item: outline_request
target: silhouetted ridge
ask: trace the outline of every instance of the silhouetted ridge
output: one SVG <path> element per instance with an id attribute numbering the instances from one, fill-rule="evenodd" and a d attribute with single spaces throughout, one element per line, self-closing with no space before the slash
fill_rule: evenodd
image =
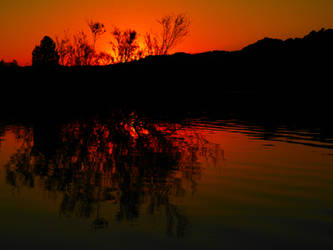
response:
<path id="1" fill-rule="evenodd" d="M 266 38 L 246 47 L 242 50 L 230 52 L 224 51 L 213 51 L 195 54 L 177 53 L 172 55 L 150 56 L 138 61 L 105 66 L 87 66 L 46 68 L 30 67 L 2 67 L 3 79 L 10 79 L 2 83 L 2 91 L 7 94 L 1 100 L 1 104 L 6 107 L 5 112 L 19 112 L 28 115 L 32 112 L 39 113 L 40 109 L 48 109 L 42 114 L 53 115 L 60 113 L 103 112 L 114 106 L 121 107 L 154 109 L 159 111 L 164 110 L 181 113 L 189 111 L 214 109 L 227 110 L 235 107 L 248 110 L 255 109 L 284 110 L 291 112 L 308 114 L 320 112 L 324 113 L 329 108 L 330 92 L 327 85 L 331 76 L 333 49 L 333 29 L 323 29 L 319 31 L 314 31 L 303 38 L 288 39 L 284 41 L 277 39 Z"/>
<path id="2" fill-rule="evenodd" d="M 265 38 L 261 40 L 260 40 L 253 44 L 249 45 L 241 50 L 244 53 L 256 53 L 273 52 L 277 53 L 283 48 L 284 44 L 285 43 L 281 40 L 279 39 Z"/>
<path id="3" fill-rule="evenodd" d="M 279 39 L 265 38 L 256 42 L 256 43 L 247 46 L 240 51 L 245 52 L 272 51 L 278 51 L 285 50 L 289 52 L 294 51 L 294 52 L 307 49 L 318 51 L 316 52 L 327 50 L 332 51 L 333 33 L 333 29 L 322 29 L 318 31 L 313 31 L 309 33 L 309 34 L 302 38 L 296 38 L 294 39 L 290 38 L 284 41 Z"/>

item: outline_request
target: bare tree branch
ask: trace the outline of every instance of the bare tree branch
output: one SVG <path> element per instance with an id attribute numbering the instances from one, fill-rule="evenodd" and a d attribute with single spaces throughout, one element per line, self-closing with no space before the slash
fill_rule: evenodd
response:
<path id="1" fill-rule="evenodd" d="M 130 30 L 122 31 L 115 27 L 112 33 L 114 40 L 109 43 L 112 45 L 112 50 L 113 50 L 116 61 L 117 62 L 128 62 L 139 58 L 142 53 L 139 49 L 139 46 L 137 42 L 137 32 L 134 30 L 128 29 Z"/>
<path id="2" fill-rule="evenodd" d="M 158 22 L 161 26 L 162 29 L 159 35 L 152 37 L 152 35 L 148 33 L 145 36 L 145 43 L 148 55 L 166 55 L 169 51 L 175 47 L 189 34 L 190 22 L 189 18 L 184 14 L 179 14 L 177 15 L 167 15 L 158 20 Z"/>
<path id="3" fill-rule="evenodd" d="M 93 37 L 93 49 L 95 50 L 96 43 L 97 39 L 103 35 L 106 31 L 104 24 L 96 21 L 90 20 L 88 20 L 87 23 L 89 27 Z"/>

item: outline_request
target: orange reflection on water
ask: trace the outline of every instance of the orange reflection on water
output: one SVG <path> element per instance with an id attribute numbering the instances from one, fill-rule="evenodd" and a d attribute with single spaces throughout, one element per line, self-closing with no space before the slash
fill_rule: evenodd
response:
<path id="1" fill-rule="evenodd" d="M 135 221 L 148 228 L 152 226 L 150 220 L 152 216 L 162 218 L 163 231 L 172 236 L 211 239 L 211 228 L 235 228 L 249 232 L 258 232 L 259 238 L 263 235 L 275 235 L 277 228 L 284 232 L 292 226 L 291 236 L 296 236 L 293 232 L 303 232 L 305 236 L 313 235 L 312 227 L 298 226 L 303 224 L 311 225 L 325 220 L 329 221 L 329 216 L 322 213 L 322 208 L 333 206 L 330 191 L 332 187 L 332 151 L 330 144 L 316 141 L 309 132 L 289 131 L 277 128 L 263 131 L 259 126 L 251 127 L 240 126 L 236 124 L 216 125 L 198 124 L 194 121 L 181 123 L 157 122 L 141 119 L 135 114 L 117 114 L 106 120 L 95 120 L 69 123 L 51 126 L 36 124 L 30 128 L 10 128 L 0 136 L 2 148 L 12 145 L 7 157 L 1 156 L 5 165 L 3 173 L 7 184 L 14 190 L 29 188 L 34 192 L 41 191 L 56 199 L 58 208 L 62 216 L 89 218 L 94 229 L 109 226 L 112 221 Z M 303 223 L 292 223 L 294 219 Z M 317 147 L 310 147 L 310 142 Z M 193 235 L 187 233 L 192 229 Z M 208 228 L 207 232 L 201 228 Z"/>
<path id="2" fill-rule="evenodd" d="M 16 130 L 12 128 L 12 133 L 21 138 L 22 143 L 17 148 L 16 152 L 11 152 L 10 159 L 5 165 L 7 184 L 19 189 L 23 187 L 37 188 L 53 194 L 59 201 L 60 214 L 68 216 L 90 217 L 95 215 L 101 202 L 110 202 L 116 206 L 118 211 L 116 215 L 117 220 L 134 219 L 139 216 L 140 207 L 149 207 L 150 213 L 155 213 L 163 207 L 167 212 L 166 217 L 167 221 L 166 226 L 169 234 L 183 235 L 186 230 L 187 220 L 177 206 L 177 197 L 183 197 L 187 192 L 194 193 L 202 171 L 201 159 L 216 158 L 212 156 L 218 153 L 216 145 L 211 144 L 196 131 L 182 124 L 154 123 L 139 119 L 136 115 L 114 117 L 108 121 L 72 122 L 60 126 L 54 125 L 46 128 L 40 125 L 36 125 L 31 128 Z M 5 137 L 9 136 L 8 132 Z"/>

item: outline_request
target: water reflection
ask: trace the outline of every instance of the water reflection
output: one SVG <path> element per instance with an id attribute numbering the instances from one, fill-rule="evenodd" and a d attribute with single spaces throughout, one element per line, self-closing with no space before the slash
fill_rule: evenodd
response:
<path id="1" fill-rule="evenodd" d="M 60 201 L 59 214 L 64 217 L 90 218 L 92 230 L 96 230 L 108 227 L 109 221 L 103 217 L 103 204 L 110 203 L 117 207 L 116 221 L 132 221 L 138 219 L 142 213 L 164 216 L 166 234 L 170 236 L 183 237 L 190 228 L 190 223 L 186 216 L 186 212 L 179 205 L 179 199 L 188 195 L 194 195 L 201 176 L 202 166 L 200 162 L 202 158 L 216 163 L 223 155 L 218 145 L 210 143 L 197 132 L 184 124 L 178 123 L 156 123 L 140 118 L 134 113 L 125 115 L 121 113 L 115 113 L 107 119 L 92 119 L 88 121 L 79 121 L 64 123 L 35 123 L 29 127 L 10 127 L 12 131 L 21 143 L 20 147 L 5 165 L 6 173 L 6 182 L 17 190 L 23 187 L 41 189 L 51 194 Z"/>
<path id="2" fill-rule="evenodd" d="M 246 135 L 248 138 L 262 141 L 277 142 L 283 142 L 313 147 L 332 149 L 333 137 L 332 130 L 324 127 L 300 127 L 295 125 L 285 124 L 272 124 L 265 122 L 253 122 L 237 120 L 213 120 L 215 121 L 200 119 L 192 120 L 192 126 L 205 130 L 218 131 L 226 131 L 234 133 L 240 133 Z M 275 145 L 272 143 L 265 143 L 264 146 L 270 147 Z M 328 123 L 324 126 L 330 126 Z"/>
<path id="3" fill-rule="evenodd" d="M 53 249 L 63 248 L 60 244 L 79 245 L 81 249 L 106 248 L 111 245 L 124 249 L 138 248 L 155 249 L 157 244 L 164 249 L 207 249 L 218 249 L 222 246 L 243 249 L 249 246 L 258 249 L 274 248 L 279 249 L 292 245 L 300 249 L 316 249 L 331 246 L 333 173 L 332 132 L 328 127 L 302 123 L 278 123 L 274 125 L 260 121 L 254 122 L 237 119 L 198 119 L 182 117 L 158 117 L 137 113 L 113 112 L 105 118 L 83 119 L 60 122 L 55 120 L 25 122 L 23 126 L 17 125 L 0 126 L 0 193 L 3 230 L 6 245 L 20 249 L 27 244 L 31 249 L 36 241 L 36 234 L 46 239 L 37 244 L 41 249 L 48 243 L 60 242 Z M 18 242 L 16 238 L 26 236 L 24 240 Z"/>

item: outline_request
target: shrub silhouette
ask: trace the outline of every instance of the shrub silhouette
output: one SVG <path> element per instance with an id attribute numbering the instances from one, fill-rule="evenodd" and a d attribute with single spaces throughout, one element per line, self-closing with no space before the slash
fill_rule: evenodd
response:
<path id="1" fill-rule="evenodd" d="M 66 65 L 68 66 L 72 59 L 71 53 L 73 49 L 73 47 L 71 44 L 71 42 L 66 32 L 65 33 L 65 37 L 60 39 L 58 38 L 60 37 L 56 37 L 56 48 L 59 55 L 59 64 L 64 66 Z"/>
<path id="2" fill-rule="evenodd" d="M 136 31 L 134 30 L 129 29 L 125 31 L 122 31 L 115 27 L 112 33 L 114 39 L 115 40 L 110 42 L 115 59 L 116 62 L 124 63 L 132 61 L 138 59 L 142 57 L 142 52 L 137 42 L 138 35 Z"/>
<path id="3" fill-rule="evenodd" d="M 96 51 L 96 46 L 97 40 L 101 38 L 106 32 L 105 24 L 92 20 L 88 20 L 87 22 L 92 38 L 91 42 L 89 38 L 83 31 L 74 34 L 70 39 L 66 33 L 63 39 L 56 38 L 56 48 L 59 58 L 59 64 L 66 66 L 82 66 L 105 65 L 120 63 L 125 63 L 141 59 L 149 55 L 167 55 L 174 48 L 189 34 L 190 20 L 188 16 L 184 14 L 167 15 L 158 20 L 161 29 L 158 34 L 146 33 L 142 45 L 139 41 L 139 35 L 134 29 L 121 30 L 115 26 L 111 31 L 112 39 L 110 42 L 111 46 L 111 54 L 104 51 L 100 52 Z M 41 46 L 37 46 L 34 51 L 36 64 L 44 60 L 40 60 L 39 57 Z"/>
<path id="4" fill-rule="evenodd" d="M 75 60 L 70 64 L 72 65 L 85 66 L 91 65 L 92 60 L 95 55 L 95 51 L 92 45 L 89 43 L 87 35 L 82 31 L 74 35 L 73 38 L 74 39 L 71 54 L 73 60 Z"/>
<path id="5" fill-rule="evenodd" d="M 3 67 L 7 67 L 5 68 L 12 67 L 18 67 L 18 63 L 15 59 L 10 62 L 6 62 L 2 59 L 1 61 L 0 59 L 0 68 Z"/>
<path id="6" fill-rule="evenodd" d="M 56 49 L 56 44 L 50 37 L 46 36 L 41 40 L 40 45 L 35 47 L 32 53 L 32 65 L 35 66 L 54 66 L 59 64 L 59 56 Z"/>
<path id="7" fill-rule="evenodd" d="M 97 39 L 105 32 L 104 25 L 100 23 L 91 21 L 88 23 L 93 39 L 93 43 L 90 42 L 87 34 L 83 31 L 78 32 L 71 36 L 70 36 L 65 32 L 65 38 L 56 38 L 56 48 L 58 52 L 60 58 L 59 63 L 64 66 L 81 66 L 104 65 L 111 64 L 113 61 L 113 57 L 109 54 L 105 52 L 100 52 L 96 51 L 95 46 Z"/>

